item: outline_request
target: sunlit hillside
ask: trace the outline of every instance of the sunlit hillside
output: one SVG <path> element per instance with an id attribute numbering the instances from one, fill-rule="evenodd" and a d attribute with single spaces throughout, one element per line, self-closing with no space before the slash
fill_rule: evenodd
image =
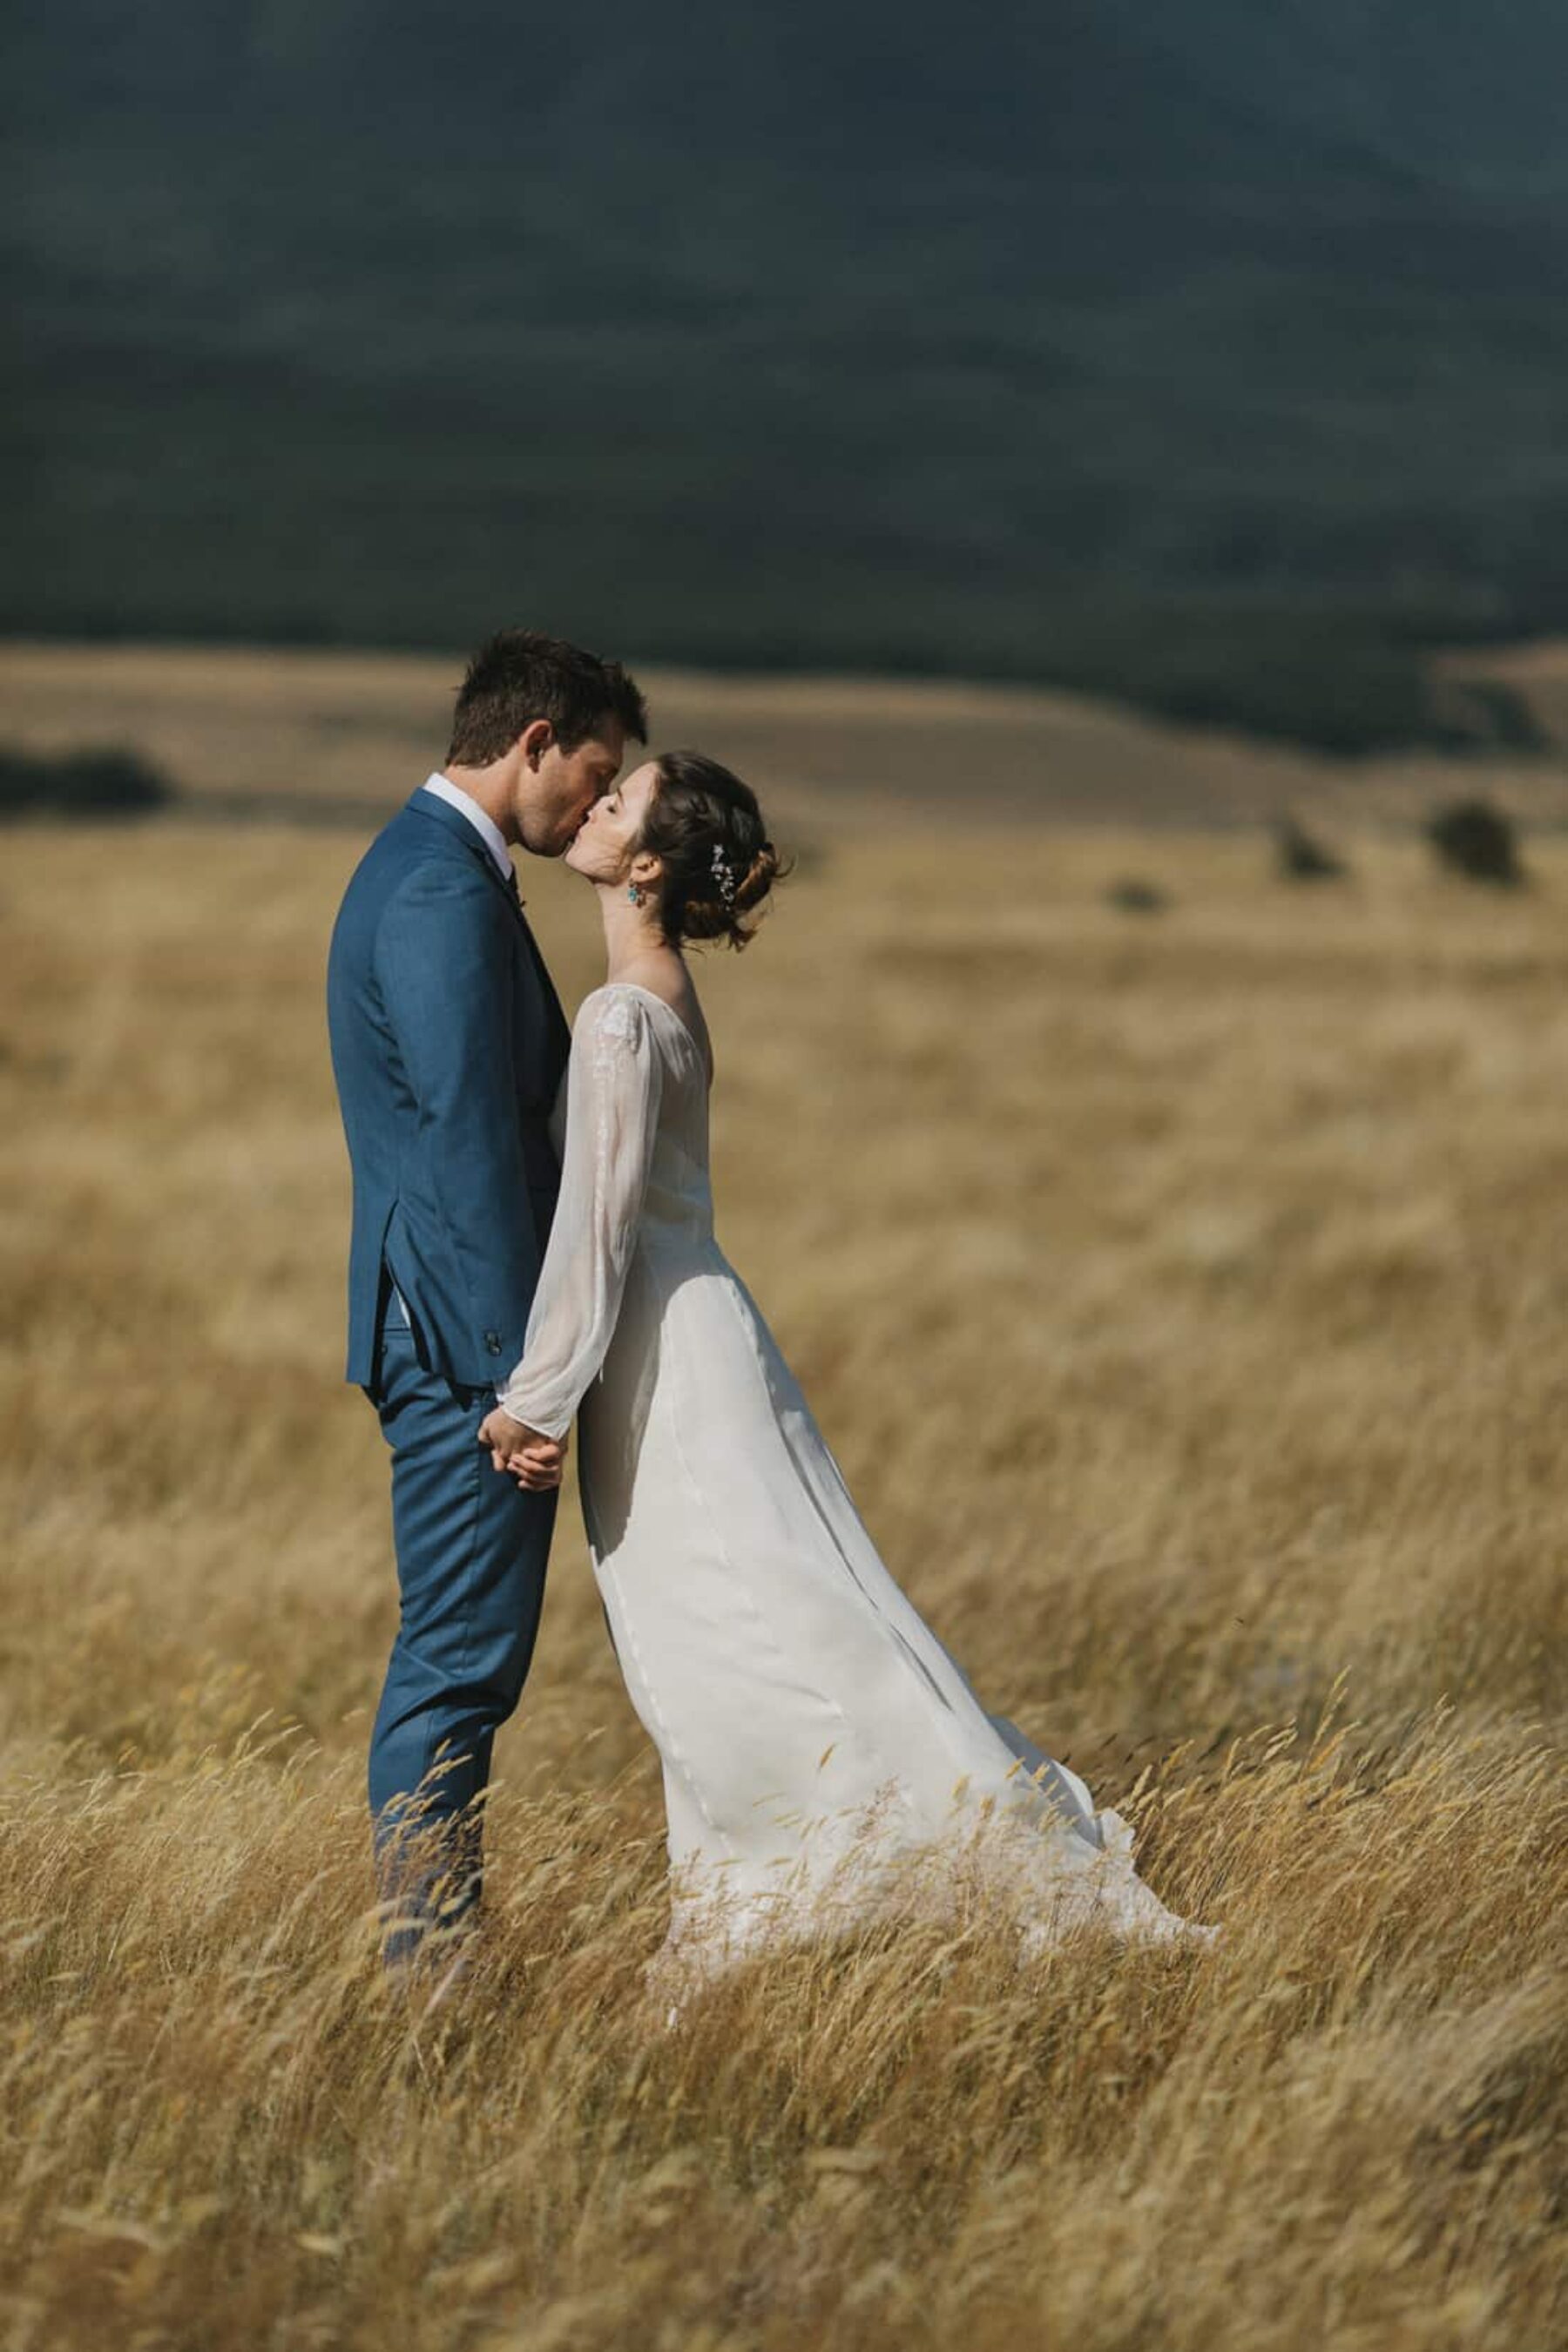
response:
<path id="1" fill-rule="evenodd" d="M 1433 688 L 1458 710 L 1468 697 L 1498 689 L 1513 698 L 1540 748 L 1446 756 L 1428 751 L 1345 761 L 1226 730 L 1154 721 L 1113 700 L 1039 689 L 935 680 L 700 673 L 634 664 L 650 697 L 654 745 L 699 744 L 752 779 L 781 824 L 800 835 L 921 825 L 956 834 L 1042 822 L 1145 828 L 1262 826 L 1291 808 L 1316 824 L 1406 834 L 1441 800 L 1484 793 L 1534 826 L 1568 825 L 1568 650 L 1546 643 L 1444 656 L 1432 663 Z M 441 757 L 462 656 L 18 641 L 0 644 L 0 748 L 47 754 L 115 746 L 143 756 L 197 814 L 372 822 L 395 806 Z"/>

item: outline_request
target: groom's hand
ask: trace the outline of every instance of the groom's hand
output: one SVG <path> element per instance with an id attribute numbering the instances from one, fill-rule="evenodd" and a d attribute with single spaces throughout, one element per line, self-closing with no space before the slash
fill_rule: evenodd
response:
<path id="1" fill-rule="evenodd" d="M 489 1449 L 493 1468 L 511 1474 L 527 1491 L 548 1491 L 561 1486 L 566 1450 L 565 1443 L 546 1437 L 517 1421 L 498 1404 L 480 1425 L 477 1441 Z"/>

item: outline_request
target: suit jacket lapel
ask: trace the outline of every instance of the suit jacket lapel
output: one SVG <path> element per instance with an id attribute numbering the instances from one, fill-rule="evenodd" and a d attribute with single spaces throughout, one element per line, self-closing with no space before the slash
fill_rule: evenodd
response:
<path id="1" fill-rule="evenodd" d="M 570 1031 L 549 971 L 522 908 L 511 893 L 508 893 L 545 1005 L 547 1028 L 552 1047 L 556 1055 L 558 1067 L 563 1066 L 569 1045 Z"/>
<path id="2" fill-rule="evenodd" d="M 500 891 L 516 913 L 521 914 L 514 888 L 503 878 L 487 844 L 465 815 L 435 793 L 420 786 L 406 804 L 407 811 L 441 826 L 471 856 L 477 859 L 493 887 Z"/>
<path id="3" fill-rule="evenodd" d="M 406 804 L 409 810 L 443 826 L 479 862 L 489 883 L 506 903 L 516 924 L 544 1002 L 546 1029 L 556 1064 L 552 1081 L 564 1066 L 570 1042 L 570 1031 L 552 981 L 521 906 L 513 877 L 510 886 L 502 877 L 487 845 L 462 813 L 438 795 L 419 787 Z"/>

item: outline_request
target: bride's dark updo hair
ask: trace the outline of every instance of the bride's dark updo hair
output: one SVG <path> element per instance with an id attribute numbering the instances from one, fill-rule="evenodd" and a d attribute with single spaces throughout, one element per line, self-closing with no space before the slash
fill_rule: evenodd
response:
<path id="1" fill-rule="evenodd" d="M 663 869 L 659 920 L 668 940 L 722 940 L 739 950 L 753 937 L 756 926 L 742 919 L 759 910 L 781 870 L 781 862 L 767 835 L 756 796 L 749 786 L 717 761 L 691 751 L 673 751 L 658 757 L 656 791 L 645 816 L 638 848 L 659 856 Z"/>

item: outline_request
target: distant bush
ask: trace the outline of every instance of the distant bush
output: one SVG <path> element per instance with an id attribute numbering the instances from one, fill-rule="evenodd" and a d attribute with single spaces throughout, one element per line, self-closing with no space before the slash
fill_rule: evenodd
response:
<path id="1" fill-rule="evenodd" d="M 1106 902 L 1120 911 L 1142 915 L 1155 914 L 1166 910 L 1170 902 L 1166 893 L 1157 885 L 1138 877 L 1125 877 L 1110 884 L 1105 893 Z"/>
<path id="2" fill-rule="evenodd" d="M 1347 870 L 1343 862 L 1314 836 L 1293 814 L 1287 814 L 1275 824 L 1276 866 L 1280 878 L 1296 884 L 1342 878 Z"/>
<path id="3" fill-rule="evenodd" d="M 174 796 L 168 782 L 150 762 L 133 751 L 111 749 L 50 755 L 23 751 L 0 751 L 0 821 L 40 817 L 97 819 L 142 816 L 164 805 Z"/>
<path id="4" fill-rule="evenodd" d="M 1510 817 L 1489 802 L 1475 799 L 1455 802 L 1436 811 L 1427 821 L 1426 834 L 1441 865 L 1469 880 L 1503 887 L 1521 887 L 1526 877 L 1520 857 L 1515 828 Z"/>

